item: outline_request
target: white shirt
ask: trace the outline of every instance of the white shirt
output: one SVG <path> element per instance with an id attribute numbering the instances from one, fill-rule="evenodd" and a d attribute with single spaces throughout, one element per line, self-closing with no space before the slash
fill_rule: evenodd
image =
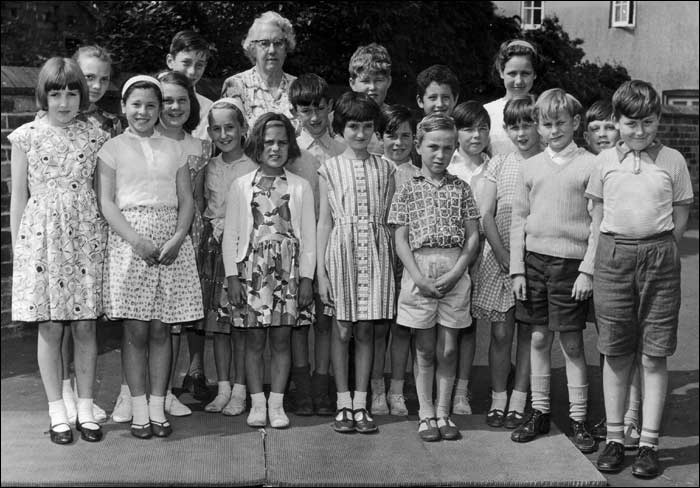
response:
<path id="1" fill-rule="evenodd" d="M 346 148 L 346 144 L 338 137 L 332 138 L 328 131 L 320 137 L 316 138 L 311 135 L 303 127 L 300 134 L 297 138 L 297 143 L 301 149 L 305 150 L 312 154 L 320 163 L 324 162 L 326 159 L 337 156 L 343 153 Z"/>
<path id="2" fill-rule="evenodd" d="M 116 171 L 116 203 L 120 209 L 142 206 L 158 207 L 156 206 L 178 207 L 176 180 L 177 170 L 187 163 L 187 158 L 183 157 L 182 146 L 155 131 L 151 137 L 140 137 L 127 128 L 122 134 L 107 141 L 98 152 L 98 156 L 108 166 Z"/>
<path id="3" fill-rule="evenodd" d="M 208 115 L 210 108 L 213 104 L 213 101 L 194 91 L 200 106 L 199 114 L 200 116 L 200 120 L 198 125 L 192 132 L 193 137 L 209 141 L 211 140 L 208 134 L 207 127 L 208 129 Z"/>
<path id="4" fill-rule="evenodd" d="M 516 146 L 511 141 L 504 127 L 503 112 L 508 99 L 502 98 L 483 105 L 489 115 L 490 121 L 490 152 L 491 156 L 498 154 L 507 154 L 518 150 Z"/>
<path id="5" fill-rule="evenodd" d="M 573 159 L 578 156 L 578 147 L 574 141 L 572 140 L 569 145 L 559 152 L 555 152 L 548 147 L 545 148 L 545 151 L 552 161 L 556 164 L 561 166 L 569 162 Z"/>

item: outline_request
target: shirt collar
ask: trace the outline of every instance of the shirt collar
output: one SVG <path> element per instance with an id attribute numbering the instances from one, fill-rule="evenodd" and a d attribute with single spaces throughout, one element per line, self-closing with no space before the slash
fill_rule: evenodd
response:
<path id="1" fill-rule="evenodd" d="M 300 134 L 298 140 L 299 145 L 304 149 L 308 149 L 315 143 L 319 144 L 328 150 L 331 146 L 332 140 L 328 131 L 327 131 L 322 135 L 320 137 L 316 138 L 303 128 Z"/>
<path id="2" fill-rule="evenodd" d="M 444 174 L 442 179 L 436 184 L 432 179 L 426 178 L 420 170 L 416 171 L 412 177 L 415 180 L 420 181 L 424 181 L 438 188 L 440 188 L 448 184 L 453 183 L 457 180 L 457 181 L 461 181 L 460 178 L 446 171 Z"/>
<path id="3" fill-rule="evenodd" d="M 122 132 L 128 136 L 134 138 L 141 140 L 143 139 L 158 138 L 167 138 L 162 133 L 158 131 L 157 127 L 154 127 L 153 133 L 151 136 L 145 137 L 140 136 L 136 134 L 132 131 L 130 127 L 128 127 Z"/>
<path id="4" fill-rule="evenodd" d="M 569 160 L 578 149 L 578 147 L 574 141 L 572 140 L 569 145 L 561 151 L 557 152 L 552 151 L 549 147 L 546 147 L 545 150 L 547 154 L 552 160 L 556 159 L 561 161 L 564 160 L 564 161 Z"/>
<path id="5" fill-rule="evenodd" d="M 642 152 L 646 152 L 652 160 L 654 162 L 656 162 L 657 157 L 663 146 L 663 144 L 659 141 L 655 139 L 650 146 L 647 146 Z M 615 148 L 618 158 L 619 162 L 622 162 L 629 153 L 634 152 L 624 141 L 621 140 L 616 143 Z"/>

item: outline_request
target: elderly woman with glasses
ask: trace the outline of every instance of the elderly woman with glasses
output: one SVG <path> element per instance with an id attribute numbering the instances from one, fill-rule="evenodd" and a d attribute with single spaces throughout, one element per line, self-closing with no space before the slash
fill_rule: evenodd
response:
<path id="1" fill-rule="evenodd" d="M 253 126 L 258 117 L 267 112 L 282 113 L 292 120 L 291 106 L 288 96 L 288 89 L 295 77 L 282 71 L 287 54 L 294 51 L 296 44 L 294 30 L 289 20 L 275 12 L 267 11 L 255 19 L 242 44 L 245 53 L 254 65 L 251 69 L 234 75 L 225 80 L 222 89 L 222 97 L 238 98 L 242 103 L 249 127 Z"/>

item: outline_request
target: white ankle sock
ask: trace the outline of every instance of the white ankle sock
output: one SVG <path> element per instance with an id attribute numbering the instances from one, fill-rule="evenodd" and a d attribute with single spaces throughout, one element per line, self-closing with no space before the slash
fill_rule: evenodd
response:
<path id="1" fill-rule="evenodd" d="M 245 398 L 246 396 L 247 391 L 246 389 L 246 385 L 242 384 L 234 383 L 233 385 L 232 392 L 232 396 Z"/>
<path id="2" fill-rule="evenodd" d="M 96 423 L 93 414 L 93 398 L 78 398 L 77 407 L 77 419 L 82 423 Z"/>
<path id="3" fill-rule="evenodd" d="M 150 395 L 148 403 L 148 410 L 149 418 L 157 422 L 165 422 L 166 420 L 164 409 L 165 397 L 163 396 Z"/>
<path id="4" fill-rule="evenodd" d="M 513 390 L 510 399 L 508 407 L 509 411 L 515 411 L 522 414 L 525 410 L 526 400 L 527 396 L 527 392 L 522 392 L 517 390 Z"/>
<path id="5" fill-rule="evenodd" d="M 493 410 L 495 409 L 503 411 L 505 414 L 505 411 L 508 399 L 507 391 L 497 392 L 493 390 L 491 395 L 492 399 L 491 404 L 489 410 Z"/>
<path id="6" fill-rule="evenodd" d="M 146 395 L 145 394 L 141 395 L 132 397 L 132 416 L 133 414 L 132 423 L 134 425 L 143 425 L 149 423 L 149 407 Z"/>
<path id="7" fill-rule="evenodd" d="M 65 432 L 71 428 L 67 425 L 68 422 L 65 404 L 62 398 L 52 402 L 48 402 L 48 406 L 51 425 L 55 426 L 59 424 L 65 424 L 53 429 L 57 432 Z"/>
<path id="8" fill-rule="evenodd" d="M 468 391 L 469 381 L 468 379 L 457 379 L 455 390 L 454 395 L 455 393 L 455 396 L 461 395 L 466 396 Z"/>
<path id="9" fill-rule="evenodd" d="M 270 392 L 269 398 L 268 401 L 268 407 L 271 408 L 282 408 L 283 406 L 283 400 L 284 394 L 282 393 Z"/>
<path id="10" fill-rule="evenodd" d="M 353 404 L 350 392 L 346 391 L 347 392 L 337 392 L 337 409 L 339 410 L 344 408 L 353 409 Z"/>
<path id="11" fill-rule="evenodd" d="M 259 408 L 266 408 L 266 401 L 265 397 L 264 392 L 259 392 L 261 393 L 251 394 L 251 407 L 254 408 L 258 407 Z"/>
<path id="12" fill-rule="evenodd" d="M 217 382 L 218 388 L 218 394 L 226 397 L 230 397 L 231 393 L 231 386 L 230 381 L 219 381 Z"/>
<path id="13" fill-rule="evenodd" d="M 355 391 L 353 396 L 352 405 L 353 410 L 366 409 L 366 404 L 367 392 L 363 392 Z"/>

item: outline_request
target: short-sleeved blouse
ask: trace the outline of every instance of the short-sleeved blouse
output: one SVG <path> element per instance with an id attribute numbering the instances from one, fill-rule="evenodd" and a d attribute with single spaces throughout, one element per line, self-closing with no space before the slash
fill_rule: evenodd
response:
<path id="1" fill-rule="evenodd" d="M 140 137 L 128 129 L 124 133 L 106 142 L 98 152 L 98 156 L 105 164 L 116 171 L 116 203 L 120 209 L 130 208 L 138 206 L 149 206 L 154 207 L 163 206 L 177 208 L 178 204 L 176 185 L 177 170 L 188 162 L 183 156 L 183 150 L 181 145 L 173 143 L 173 140 L 155 132 L 149 137 Z"/>

